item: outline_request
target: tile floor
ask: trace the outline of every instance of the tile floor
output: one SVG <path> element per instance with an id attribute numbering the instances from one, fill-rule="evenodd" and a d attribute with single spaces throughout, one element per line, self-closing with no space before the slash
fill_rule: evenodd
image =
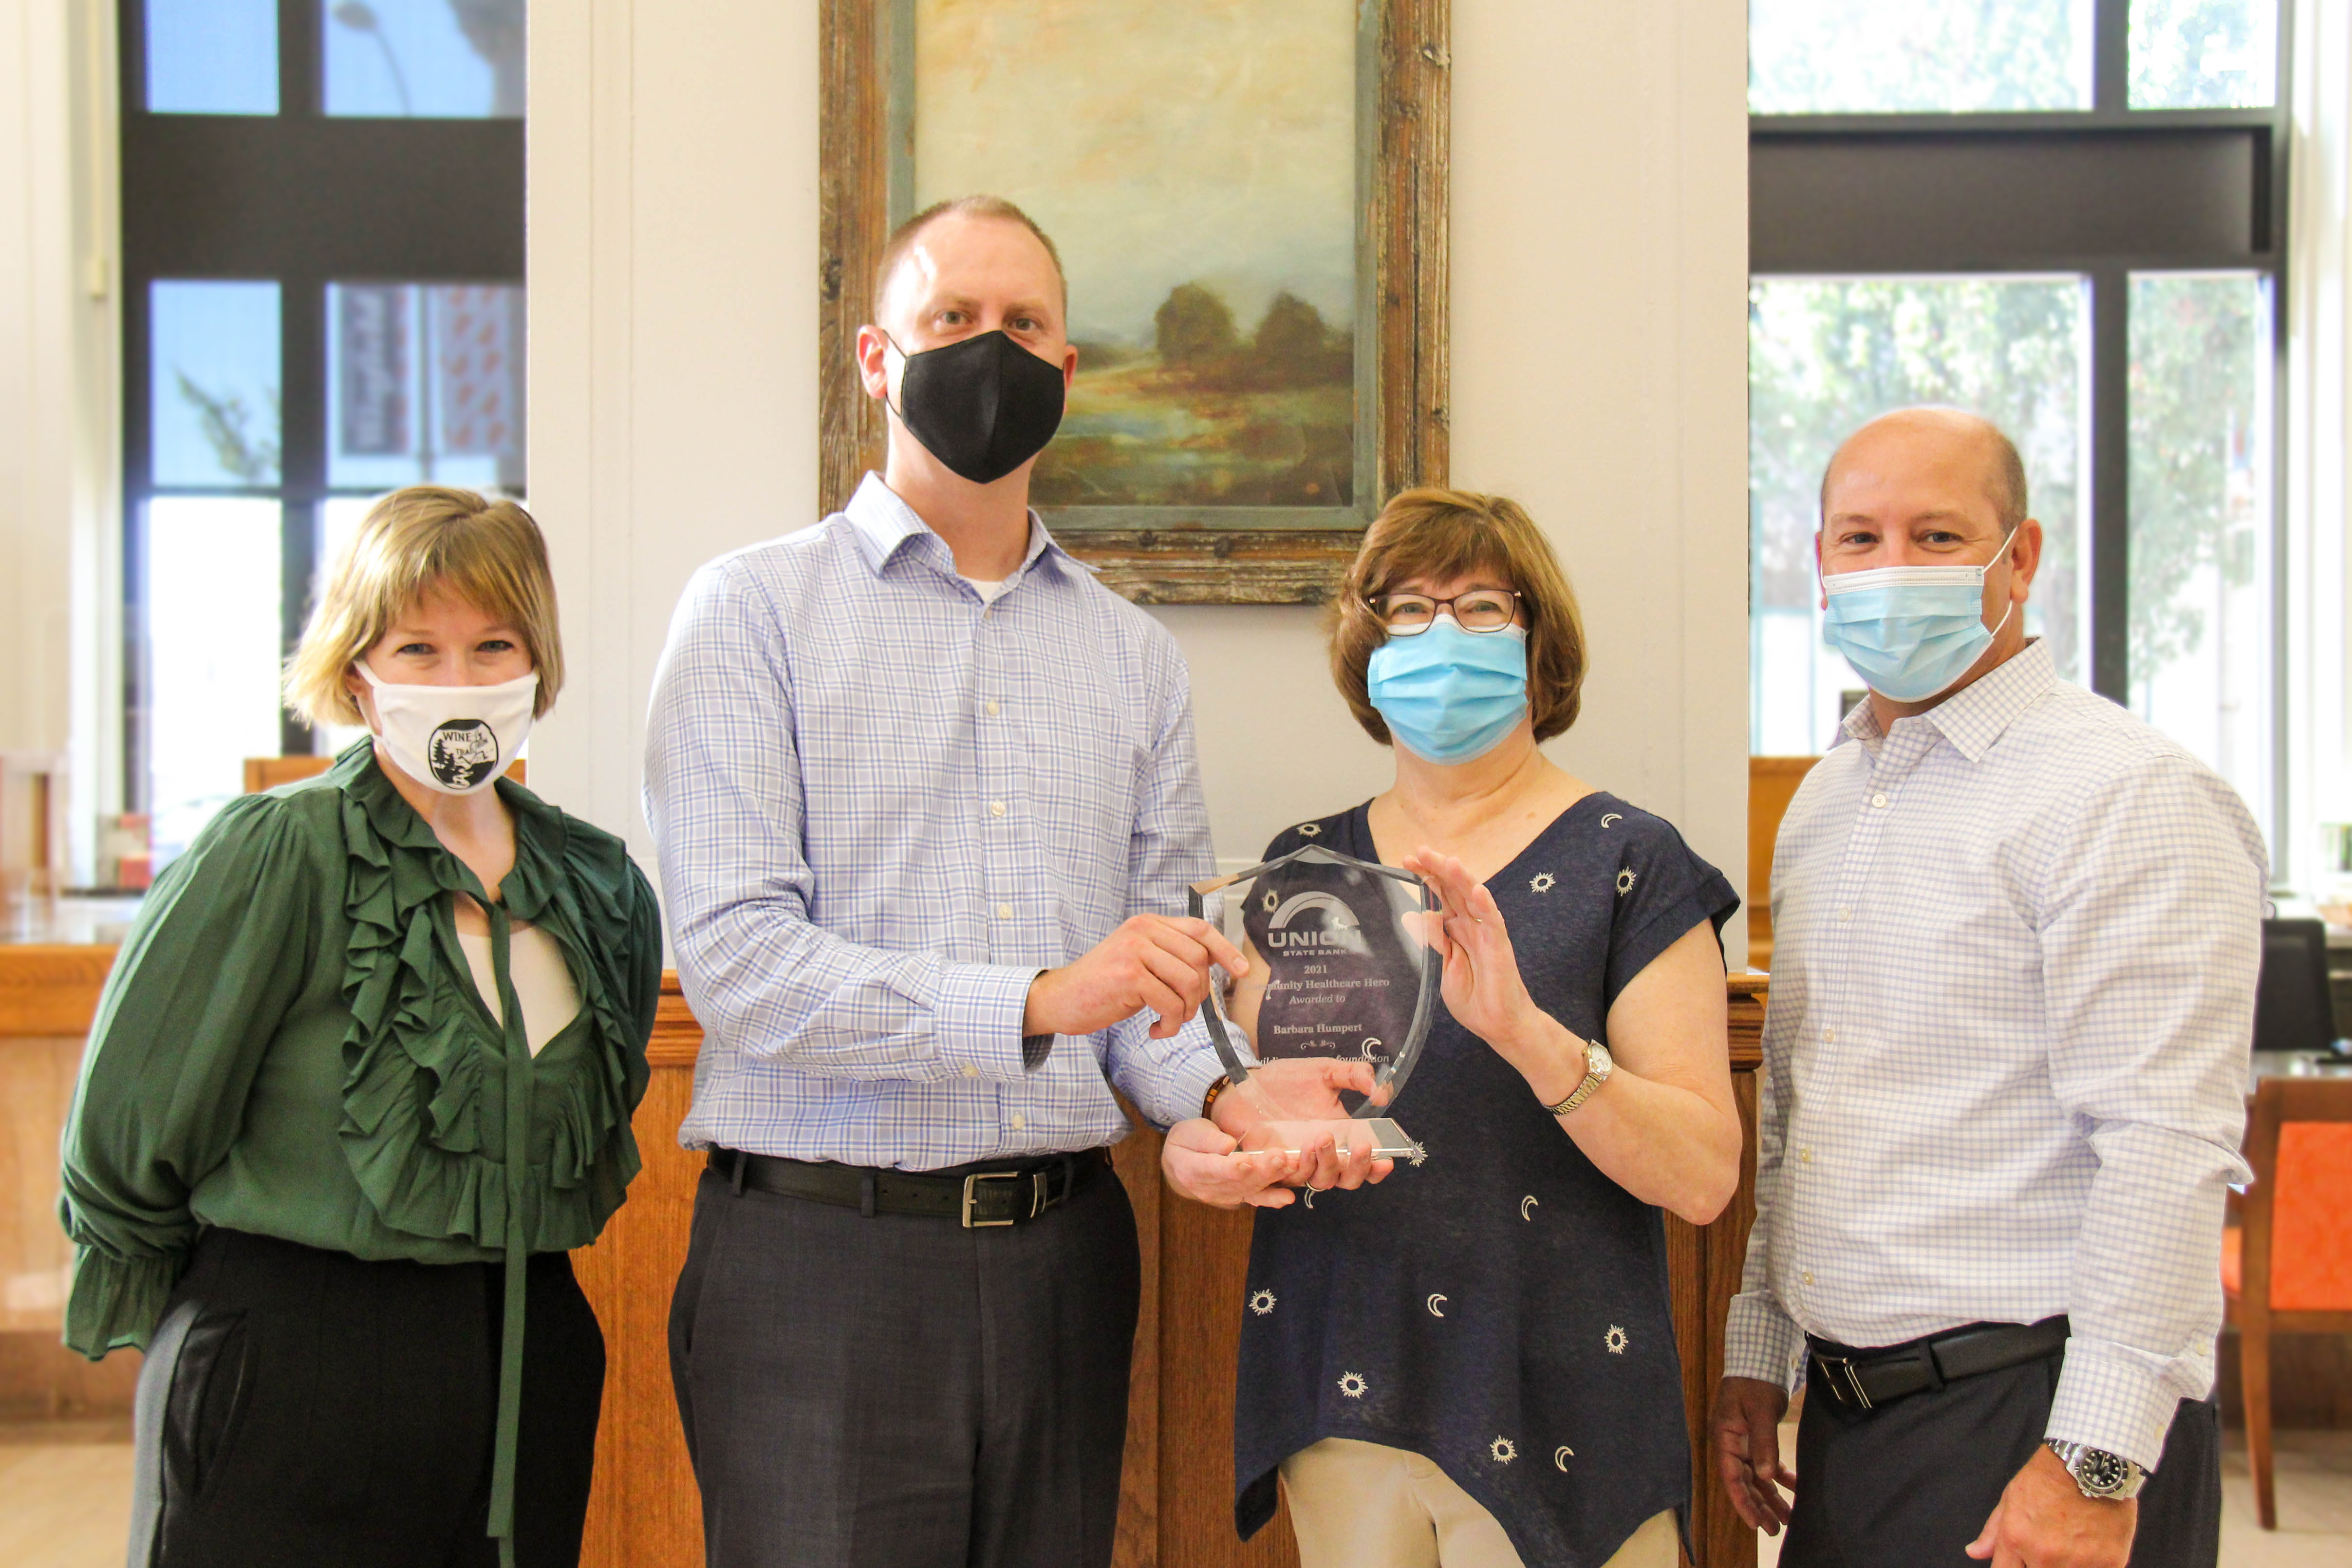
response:
<path id="1" fill-rule="evenodd" d="M 119 1422 L 0 1427 L 0 1562 L 11 1568 L 121 1568 L 131 1467 L 127 1431 Z M 2352 1562 L 2352 1432 L 2280 1434 L 2276 1476 L 2281 1529 L 2267 1533 L 2257 1529 L 2242 1447 L 2233 1442 L 2224 1465 L 2223 1568 L 2343 1568 Z M 1759 1568 L 1777 1563 L 1777 1542 L 1759 1541 Z"/>
<path id="2" fill-rule="evenodd" d="M 2223 1512 L 2221 1568 L 2344 1568 L 2352 1563 L 2352 1432 L 2280 1432 L 2275 1435 L 2274 1480 L 2280 1528 L 2267 1533 L 2258 1527 L 2242 1436 L 2230 1433 L 2223 1463 Z M 1779 1556 L 1776 1539 L 1759 1538 L 1759 1568 L 1774 1568 Z M 1783 1443 L 1794 1448 L 1794 1425 L 1783 1428 Z"/>

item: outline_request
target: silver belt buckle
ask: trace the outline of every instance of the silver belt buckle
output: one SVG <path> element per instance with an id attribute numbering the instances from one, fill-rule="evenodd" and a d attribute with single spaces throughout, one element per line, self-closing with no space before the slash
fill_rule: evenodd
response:
<path id="1" fill-rule="evenodd" d="M 965 1177 L 961 1207 L 961 1224 L 964 1228 L 1008 1227 L 1017 1223 L 1013 1217 L 992 1220 L 975 1219 L 974 1215 L 977 1184 L 983 1181 L 1013 1181 L 1019 1178 L 1019 1172 L 975 1173 Z"/>
<path id="2" fill-rule="evenodd" d="M 1815 1352 L 1814 1358 L 1829 1374 L 1828 1380 L 1832 1394 L 1843 1404 L 1849 1392 L 1854 1404 L 1864 1411 L 1874 1408 L 1873 1404 L 1861 1384 L 1851 1358 L 1828 1356 Z M 1843 1381 L 1843 1390 L 1838 1386 L 1841 1375 Z"/>

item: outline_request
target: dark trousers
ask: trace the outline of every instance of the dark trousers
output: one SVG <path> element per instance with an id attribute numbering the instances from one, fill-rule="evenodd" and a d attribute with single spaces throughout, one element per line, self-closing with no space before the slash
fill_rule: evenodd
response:
<path id="1" fill-rule="evenodd" d="M 499 1370 L 502 1265 L 372 1262 L 264 1237 L 215 1229 L 202 1237 L 151 1345 L 136 1394 L 133 1518 L 129 1568 L 490 1568 L 499 1558 L 486 1532 Z M 580 1552 L 604 1369 L 602 1332 L 562 1252 L 530 1259 L 516 1500 L 516 1557 L 522 1568 L 574 1568 Z"/>
<path id="2" fill-rule="evenodd" d="M 1964 1550 L 1979 1535 L 2008 1484 L 2042 1442 L 2063 1358 L 2053 1357 L 1951 1383 L 1866 1412 L 1842 1406 L 1817 1380 L 1808 1392 L 1799 1428 L 1795 1502 L 1780 1559 L 1783 1568 L 1977 1568 Z M 2218 1560 L 2221 1509 L 2219 1406 L 2212 1399 L 2179 1402 L 2159 1465 L 2139 1494 L 2137 1531 L 2130 1561 L 2134 1568 L 2213 1568 Z"/>
<path id="3" fill-rule="evenodd" d="M 1139 1296 L 1139 1260 L 1132 1212 L 1119 1180 L 1103 1166 L 1066 1202 L 1016 1227 L 966 1229 L 949 1218 L 879 1214 L 733 1187 L 712 1172 L 702 1177 L 669 1326 L 675 1389 L 703 1501 L 708 1568 L 1102 1568 L 1109 1563 L 1118 1506 L 1130 1358 Z"/>

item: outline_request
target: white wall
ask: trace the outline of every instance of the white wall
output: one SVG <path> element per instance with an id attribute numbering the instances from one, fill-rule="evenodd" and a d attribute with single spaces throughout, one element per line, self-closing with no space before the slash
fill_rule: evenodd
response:
<path id="1" fill-rule="evenodd" d="M 1583 599 L 1595 658 L 1581 723 L 1553 748 L 1566 766 L 1670 818 L 1737 882 L 1744 879 L 1746 713 L 1745 4 L 1738 0 L 1454 0 L 1452 243 L 1454 480 L 1517 496 L 1555 536 Z M 814 520 L 817 6 L 809 0 L 592 0 L 533 6 L 530 94 L 531 492 L 557 559 L 573 686 L 533 741 L 533 784 L 648 849 L 635 795 L 643 711 L 669 612 L 687 574 L 711 554 Z M 1192 661 L 1199 731 L 1220 855 L 1250 858 L 1282 824 L 1360 799 L 1384 784 L 1388 763 L 1323 682 L 1316 613 L 1306 608 L 1203 607 L 1160 610 Z M 1306 672 L 1306 706 L 1268 680 L 1272 670 Z"/>
<path id="2" fill-rule="evenodd" d="M 86 876 L 96 812 L 120 804 L 120 721 L 108 726 L 106 694 L 119 689 L 116 542 L 119 538 L 119 318 L 112 294 L 114 214 L 113 7 L 110 0 L 0 0 L 0 749 L 69 752 L 73 778 L 72 826 L 79 871 Z"/>

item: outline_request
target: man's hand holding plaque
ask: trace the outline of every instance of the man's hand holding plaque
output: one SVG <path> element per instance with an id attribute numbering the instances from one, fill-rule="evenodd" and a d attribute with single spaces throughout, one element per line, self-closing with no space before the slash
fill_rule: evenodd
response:
<path id="1" fill-rule="evenodd" d="M 1297 1162 L 1286 1179 L 1316 1192 L 1383 1179 L 1400 1157 L 1418 1163 L 1424 1154 L 1385 1113 L 1416 1062 L 1435 1004 L 1441 966 L 1430 942 L 1435 900 L 1414 876 L 1312 846 L 1244 872 L 1195 886 L 1192 911 L 1241 952 L 1244 962 L 1216 973 L 1202 1016 L 1232 1082 L 1213 1107 L 1214 1128 L 1245 1153 L 1283 1152 Z M 1270 1193 L 1247 1201 L 1279 1207 L 1288 1194 Z M 1187 1131 L 1187 1143 L 1208 1143 L 1207 1129 Z M 1185 1187 L 1171 1158 L 1171 1177 Z"/>

